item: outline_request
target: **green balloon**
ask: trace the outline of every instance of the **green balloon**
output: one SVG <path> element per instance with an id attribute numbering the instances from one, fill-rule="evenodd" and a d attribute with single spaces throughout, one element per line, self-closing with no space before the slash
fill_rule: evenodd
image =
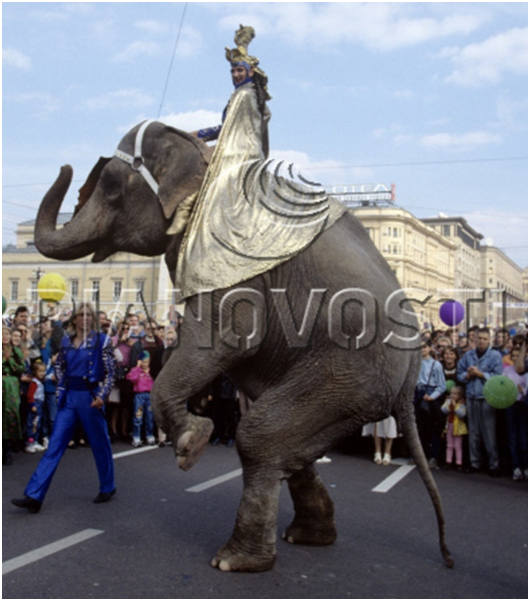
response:
<path id="1" fill-rule="evenodd" d="M 516 384 L 511 379 L 506 376 L 497 375 L 490 378 L 484 386 L 483 391 L 485 400 L 493 407 L 497 409 L 504 409 L 509 407 L 517 401 L 518 391 Z"/>
<path id="2" fill-rule="evenodd" d="M 446 383 L 446 391 L 449 393 L 451 390 L 456 384 L 453 380 L 447 380 Z"/>
<path id="3" fill-rule="evenodd" d="M 3 315 L 6 311 L 7 307 L 7 303 L 6 299 L 2 294 L 2 313 Z"/>

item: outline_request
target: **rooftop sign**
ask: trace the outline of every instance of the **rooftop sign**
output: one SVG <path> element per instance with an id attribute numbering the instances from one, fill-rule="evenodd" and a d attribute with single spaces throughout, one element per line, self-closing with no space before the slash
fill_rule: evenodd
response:
<path id="1" fill-rule="evenodd" d="M 331 187 L 328 191 L 328 194 L 336 196 L 339 201 L 346 202 L 350 201 L 357 202 L 389 201 L 395 202 L 395 184 L 391 184 L 390 188 L 384 184 L 353 184 L 351 185 L 339 185 Z"/>

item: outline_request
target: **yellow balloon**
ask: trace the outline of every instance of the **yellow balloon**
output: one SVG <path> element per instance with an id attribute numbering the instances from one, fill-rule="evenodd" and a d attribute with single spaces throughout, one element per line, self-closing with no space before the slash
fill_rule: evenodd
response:
<path id="1" fill-rule="evenodd" d="M 41 277 L 38 283 L 37 290 L 41 299 L 45 301 L 60 301 L 65 294 L 67 289 L 65 280 L 61 275 L 54 273 L 48 273 Z"/>

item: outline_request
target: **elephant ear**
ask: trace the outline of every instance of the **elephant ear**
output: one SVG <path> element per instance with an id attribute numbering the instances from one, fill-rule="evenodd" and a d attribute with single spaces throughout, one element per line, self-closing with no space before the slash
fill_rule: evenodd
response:
<path id="1" fill-rule="evenodd" d="M 110 158 L 100 157 L 98 161 L 90 173 L 84 185 L 79 190 L 78 202 L 74 210 L 74 217 L 88 200 L 93 193 L 99 179 L 102 171 L 107 164 L 112 159 Z"/>
<path id="2" fill-rule="evenodd" d="M 181 202 L 195 194 L 201 186 L 204 174 L 194 174 L 182 181 L 178 178 L 174 177 L 171 172 L 165 174 L 160 181 L 158 194 L 165 218 L 170 219 Z"/>
<path id="3" fill-rule="evenodd" d="M 167 131 L 178 136 L 180 143 L 169 148 L 169 155 L 164 159 L 163 164 L 156 174 L 159 185 L 158 196 L 166 219 L 170 219 L 177 207 L 181 202 L 198 191 L 202 183 L 206 169 L 209 163 L 214 149 L 209 147 L 196 137 L 168 126 Z M 181 141 L 185 141 L 184 147 Z"/>

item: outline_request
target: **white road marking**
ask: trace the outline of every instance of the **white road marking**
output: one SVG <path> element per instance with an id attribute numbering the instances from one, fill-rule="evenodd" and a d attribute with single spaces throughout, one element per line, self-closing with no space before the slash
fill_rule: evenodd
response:
<path id="1" fill-rule="evenodd" d="M 133 450 L 123 452 L 119 453 L 113 455 L 113 459 L 116 459 L 148 451 L 157 449 L 160 448 L 156 445 L 152 446 L 147 446 L 133 449 Z"/>
<path id="2" fill-rule="evenodd" d="M 395 471 L 379 484 L 379 485 L 372 489 L 372 492 L 386 493 L 413 470 L 415 469 L 415 465 L 403 465 Z"/>
<path id="3" fill-rule="evenodd" d="M 6 561 L 2 565 L 2 571 L 3 575 L 25 566 L 67 548 L 103 533 L 103 530 L 91 529 L 87 529 L 78 533 L 59 540 L 53 543 L 49 544 L 27 553 Z"/>
<path id="4" fill-rule="evenodd" d="M 198 493 L 237 477 L 242 476 L 242 469 L 240 468 L 226 474 L 213 479 L 207 481 L 201 484 L 186 489 L 186 492 L 193 492 Z"/>

